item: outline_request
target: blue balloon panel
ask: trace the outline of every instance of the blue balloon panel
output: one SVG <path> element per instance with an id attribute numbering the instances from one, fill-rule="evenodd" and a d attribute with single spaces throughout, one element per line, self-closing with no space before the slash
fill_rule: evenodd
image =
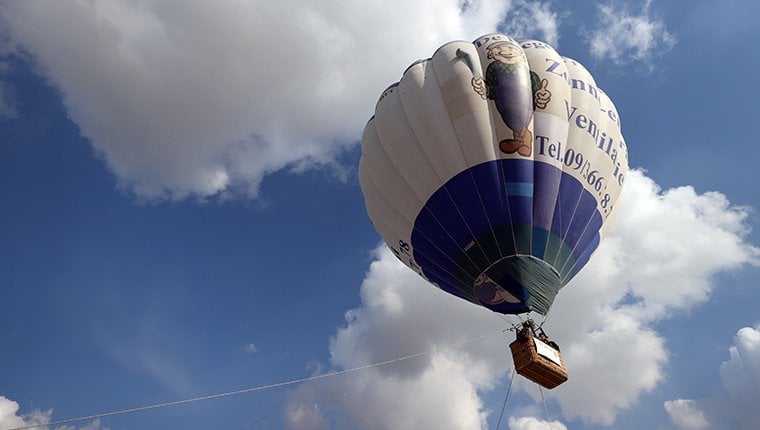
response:
<path id="1" fill-rule="evenodd" d="M 600 241 L 599 231 L 602 225 L 602 216 L 597 209 L 596 201 L 577 179 L 550 164 L 523 159 L 500 159 L 483 163 L 457 174 L 432 195 L 416 218 L 411 239 L 415 262 L 429 280 L 450 293 L 500 313 L 511 314 L 533 311 L 545 314 L 560 288 L 588 262 L 589 257 Z"/>

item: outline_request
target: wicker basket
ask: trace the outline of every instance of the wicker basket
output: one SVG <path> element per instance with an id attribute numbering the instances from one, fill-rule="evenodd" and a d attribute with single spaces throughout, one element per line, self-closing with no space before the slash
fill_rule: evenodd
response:
<path id="1" fill-rule="evenodd" d="M 510 348 L 512 352 L 515 368 L 517 373 L 538 384 L 548 389 L 552 389 L 568 380 L 568 374 L 561 356 L 558 350 L 531 335 L 522 336 L 510 344 Z"/>

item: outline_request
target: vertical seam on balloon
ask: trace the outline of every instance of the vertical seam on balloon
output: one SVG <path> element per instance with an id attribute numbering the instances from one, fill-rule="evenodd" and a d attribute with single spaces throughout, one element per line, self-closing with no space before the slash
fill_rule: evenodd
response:
<path id="1" fill-rule="evenodd" d="M 595 252 L 596 248 L 601 244 L 601 237 L 598 231 L 595 236 L 594 236 L 588 246 L 582 250 L 582 252 L 578 254 L 578 257 L 573 265 L 567 273 L 563 276 L 561 280 L 563 285 L 571 280 L 579 270 L 583 268 L 590 259 L 591 255 Z M 580 267 L 577 267 L 580 262 L 585 258 L 588 252 L 588 258 L 584 264 Z M 600 237 L 595 247 L 593 247 L 594 241 L 592 240 L 596 237 Z"/>
<path id="2" fill-rule="evenodd" d="M 535 196 L 535 162 L 536 164 L 535 155 L 535 108 L 532 109 L 531 119 L 529 126 L 532 137 L 530 144 L 531 151 L 530 156 L 532 171 L 532 182 L 533 186 L 532 191 L 530 208 L 531 212 L 530 217 L 529 242 L 529 255 L 533 256 L 533 224 Z M 530 102 L 532 107 L 533 101 L 532 83 L 530 81 L 530 76 L 531 70 L 529 61 L 527 55 L 522 47 L 520 42 L 516 43 L 522 53 L 528 68 L 528 79 L 530 87 Z"/>
<path id="3" fill-rule="evenodd" d="M 416 131 L 408 117 L 406 109 L 404 105 L 401 91 L 399 89 L 399 99 L 402 115 L 406 121 L 410 131 L 414 137 L 414 142 L 420 149 L 424 155 L 425 160 L 429 164 L 437 179 L 439 184 L 438 189 L 445 187 L 445 183 L 438 174 L 431 161 L 429 155 L 424 146 L 420 144 L 420 140 Z M 432 193 L 425 202 L 424 200 L 421 210 L 426 210 L 452 241 L 456 244 L 457 242 L 436 215 L 431 211 L 427 209 L 427 204 L 432 196 Z M 457 244 L 459 247 L 461 253 L 465 255 L 473 266 L 478 267 L 478 266 L 467 254 L 462 247 Z M 431 243 L 436 244 L 415 227 L 416 223 L 416 218 L 415 221 L 412 225 L 412 230 L 417 231 Z M 446 257 L 449 260 L 462 270 L 463 273 L 469 273 L 467 271 L 454 261 L 447 255 L 442 252 Z M 427 60 L 418 64 L 426 69 L 429 65 Z M 459 215 L 464 225 L 467 225 L 460 212 Z M 452 276 L 464 284 L 468 284 L 467 283 L 452 275 Z M 436 249 L 441 250 L 436 245 Z"/>
<path id="4" fill-rule="evenodd" d="M 581 191 L 578 196 L 578 200 L 575 202 L 575 206 L 567 224 L 567 229 L 561 237 L 560 247 L 558 247 L 557 252 L 552 262 L 552 266 L 557 267 L 558 262 L 557 260 L 560 256 L 563 244 L 569 248 L 565 240 L 570 231 L 570 227 L 573 222 L 579 205 L 585 190 L 584 183 L 578 180 L 569 173 L 565 173 L 565 169 L 570 167 L 565 162 L 563 154 L 562 175 L 562 179 L 560 182 L 560 188 L 562 183 L 566 178 L 566 177 L 572 180 L 576 180 L 580 183 Z M 573 100 L 574 88 L 571 88 L 570 99 L 571 107 L 573 104 Z M 570 130 L 568 136 L 567 148 L 570 149 Z M 572 79 L 569 68 L 568 70 L 568 76 Z M 561 213 L 560 215 L 560 224 L 562 220 Z M 562 226 L 560 226 L 560 232 L 562 232 Z M 561 197 L 561 192 L 557 194 Z"/>
<path id="5" fill-rule="evenodd" d="M 488 223 L 489 229 L 494 242 L 498 250 L 500 258 L 503 258 L 504 256 L 495 233 L 494 230 L 493 224 L 490 218 L 483 202 L 481 193 L 476 180 L 470 166 L 469 171 L 469 175 L 472 181 L 477 194 L 481 209 Z"/>
<path id="6" fill-rule="evenodd" d="M 581 243 L 580 240 L 587 231 L 591 222 L 594 218 L 594 215 L 598 213 L 602 220 L 602 224 L 596 234 L 600 234 L 601 230 L 604 225 L 604 216 L 599 210 L 599 202 L 585 187 L 582 181 L 580 181 L 582 189 L 579 199 L 578 204 L 579 205 L 584 193 L 584 192 L 589 193 L 595 204 L 594 206 L 594 210 L 590 215 L 582 231 L 578 237 L 579 239 L 570 251 L 570 253 L 561 266 L 559 272 L 562 273 L 562 272 L 570 261 Z M 577 265 L 583 258 L 576 258 L 568 273 L 572 273 Z M 591 162 L 601 158 L 599 155 L 587 161 Z M 586 249 L 585 248 L 580 250 L 579 257 L 580 257 L 585 253 Z M 566 279 L 568 275 L 564 275 L 562 281 Z M 602 122 L 597 121 L 601 126 Z M 575 218 L 575 212 L 572 217 Z"/>
<path id="7" fill-rule="evenodd" d="M 509 201 L 509 191 L 506 185 L 506 175 L 504 172 L 503 159 L 499 157 L 496 161 L 501 179 L 500 184 L 503 189 L 504 195 L 504 199 L 507 209 L 509 220 L 510 231 L 513 242 L 514 255 L 517 255 L 517 245 L 516 238 L 514 230 L 514 225 L 512 220 L 511 205 Z M 489 104 L 489 110 L 492 108 Z M 495 138 L 495 131 L 493 134 Z M 490 119 L 493 121 L 493 118 Z M 493 140 L 496 142 L 496 139 Z"/>
<path id="8" fill-rule="evenodd" d="M 424 205 L 426 203 L 422 196 L 420 196 L 405 175 L 401 173 L 393 161 L 393 159 L 390 155 L 386 146 L 379 134 L 375 131 L 382 150 L 386 157 L 390 161 L 398 175 L 412 192 L 419 200 Z M 423 148 L 419 145 L 419 141 L 407 118 L 406 114 L 403 110 L 403 105 L 401 102 L 401 94 L 399 89 L 398 94 L 399 105 L 402 109 L 403 115 L 401 115 L 407 123 L 414 136 L 414 142 L 409 142 L 415 144 L 421 148 L 426 160 L 430 166 L 432 171 L 440 183 L 440 178 L 432 165 Z"/>
<path id="9" fill-rule="evenodd" d="M 401 108 L 402 115 L 406 122 L 414 137 L 414 142 L 421 150 L 425 157 L 425 159 L 438 180 L 438 184 L 443 184 L 443 181 L 431 160 L 429 155 L 424 146 L 420 144 L 420 140 L 417 132 L 409 119 L 406 108 L 403 102 L 402 93 L 399 81 L 399 104 Z M 429 59 L 415 64 L 420 66 L 426 69 Z M 405 78 L 402 76 L 401 81 Z M 427 204 L 425 200 L 424 204 Z M 430 196 L 428 196 L 429 201 Z"/>
<path id="10" fill-rule="evenodd" d="M 557 206 L 560 201 L 560 189 L 562 177 L 562 170 L 558 168 L 559 172 L 559 179 L 556 183 L 556 193 L 557 197 L 554 201 L 554 204 L 552 208 L 551 218 L 548 224 L 547 238 L 544 244 L 544 256 L 545 258 L 545 253 L 552 235 L 551 229 L 554 219 L 554 212 Z M 547 163 L 543 163 L 551 167 L 555 169 L 557 168 L 554 165 Z M 565 141 L 567 141 L 567 136 L 565 136 Z"/>
<path id="11" fill-rule="evenodd" d="M 466 227 L 471 237 L 477 242 L 476 238 L 457 205 L 446 186 L 447 181 L 443 181 L 439 176 L 439 181 L 441 184 L 441 188 L 445 191 L 447 196 L 452 203 L 452 206 L 456 209 L 457 213 L 461 220 L 463 225 Z M 431 166 L 430 157 L 424 146 L 419 144 L 420 140 L 417 131 L 409 120 L 406 109 L 403 102 L 401 104 L 402 111 L 416 140 L 421 148 Z M 431 215 L 446 233 L 453 241 L 453 237 L 451 234 L 435 215 L 433 212 L 428 210 Z M 471 259 L 462 246 L 461 247 L 458 243 L 461 253 L 465 255 L 475 267 L 479 267 L 479 265 Z M 436 89 L 440 88 L 436 77 L 434 68 L 431 68 L 432 76 L 435 80 L 434 84 Z M 425 72 L 431 65 L 429 60 L 426 61 L 419 64 L 425 68 Z M 478 247 L 485 258 L 487 256 L 478 242 Z M 427 78 L 429 74 L 424 73 L 422 77 Z M 424 207 L 422 208 L 426 208 L 427 202 L 426 200 Z M 401 94 L 398 95 L 401 101 Z M 453 243 L 457 243 L 455 239 Z"/>
<path id="12" fill-rule="evenodd" d="M 370 170 L 367 170 L 367 178 L 371 181 L 372 185 L 377 190 L 378 194 L 386 203 L 385 207 L 393 210 L 402 218 L 409 221 L 391 202 L 383 191 L 383 189 L 377 185 L 379 183 Z M 432 240 L 421 231 L 415 227 L 415 223 L 413 221 L 409 224 L 412 226 L 411 232 L 416 231 L 422 236 L 444 255 L 450 261 L 461 270 L 465 273 L 467 272 L 455 261 L 450 258 L 444 253 L 440 249 Z M 434 263 L 434 261 L 415 248 L 411 252 L 419 252 L 420 255 L 424 256 L 441 270 L 451 276 L 451 278 L 461 282 L 464 286 L 468 283 L 439 265 Z M 387 224 L 383 223 L 390 231 L 399 237 L 403 237 L 397 230 Z M 455 285 L 451 285 L 457 289 L 462 290 Z"/>
<path id="13" fill-rule="evenodd" d="M 594 210 L 589 217 L 586 223 L 582 232 L 578 237 L 579 241 L 571 248 L 570 253 L 564 262 L 558 262 L 562 264 L 560 271 L 561 272 L 570 260 L 574 252 L 580 243 L 580 239 L 586 231 L 591 221 L 594 217 L 594 213 L 599 213 L 604 222 L 604 217 L 599 210 L 599 202 L 594 196 L 592 192 L 586 190 L 582 175 L 579 180 L 581 187 L 581 193 L 579 194 L 578 201 L 570 221 L 571 225 L 573 220 L 574 221 L 578 208 L 585 192 L 589 194 L 594 202 Z M 601 130 L 601 126 L 605 123 L 600 118 L 599 112 L 602 106 L 601 100 L 595 97 L 596 101 L 596 109 L 592 109 L 591 112 L 586 112 L 589 117 L 589 122 L 593 123 L 598 124 L 597 130 Z M 604 158 L 595 151 L 591 153 L 594 155 L 585 160 L 593 165 L 597 163 L 590 163 Z M 588 84 L 591 85 L 598 90 L 601 91 L 601 90 L 593 79 L 592 77 Z M 568 226 L 568 230 L 563 238 L 563 243 L 570 231 L 570 224 Z M 578 258 L 571 268 L 572 270 L 580 259 Z M 575 90 L 575 88 L 571 88 L 571 97 Z M 578 255 L 582 255 L 584 250 L 580 250 L 583 251 Z M 602 222 L 602 226 L 605 224 Z M 590 117 L 593 115 L 593 118 Z M 563 171 L 564 173 L 564 166 Z M 569 69 L 568 72 L 569 75 Z"/>
<path id="14" fill-rule="evenodd" d="M 562 213 L 557 213 L 558 217 L 559 231 L 556 237 L 558 238 L 559 242 L 557 246 L 557 250 L 553 257 L 551 265 L 556 268 L 554 264 L 562 245 L 562 240 L 560 235 L 563 230 L 563 224 Z M 562 211 L 562 189 L 561 187 L 563 179 L 565 178 L 563 168 L 560 171 L 560 183 L 557 192 L 557 197 L 555 207 L 555 213 L 557 210 Z M 550 227 L 550 233 L 551 231 L 551 225 Z M 548 258 L 546 261 L 549 262 Z M 569 142 L 569 135 L 568 140 Z"/>
<path id="15" fill-rule="evenodd" d="M 484 216 L 488 223 L 489 229 L 494 243 L 498 249 L 500 258 L 504 256 L 494 231 L 493 224 L 485 207 L 478 184 L 471 170 L 473 166 L 470 163 L 462 147 L 463 142 L 454 123 L 455 119 L 452 116 L 444 99 L 444 105 L 450 121 L 452 125 L 452 129 L 459 145 L 460 153 L 472 182 L 474 188 L 477 194 L 479 203 Z M 442 94 L 440 83 L 436 70 L 435 65 L 431 63 L 434 78 L 441 94 Z M 488 261 L 490 261 L 482 246 L 479 242 L 478 245 Z M 478 238 L 473 235 L 473 239 L 477 244 Z"/>
<path id="16" fill-rule="evenodd" d="M 505 257 L 504 252 L 501 248 L 494 228 L 494 224 L 491 219 L 483 201 L 483 198 L 477 183 L 470 169 L 470 174 L 477 193 L 480 204 L 487 221 L 495 244 L 499 253 L 500 259 Z M 488 100 L 485 100 L 485 105 L 488 113 L 487 117 L 489 122 L 491 139 L 490 146 L 494 153 L 494 159 L 497 159 L 493 137 L 493 121 L 488 104 Z M 482 67 L 477 49 L 475 47 L 475 54 L 478 59 L 478 64 Z M 470 46 L 474 47 L 474 44 L 470 43 Z M 469 168 L 473 167 L 468 164 Z M 498 185 L 502 186 L 503 182 Z M 466 156 L 465 161 L 467 162 Z M 457 137 L 459 139 L 458 134 Z M 456 127 L 455 132 L 456 134 Z"/>
<path id="17" fill-rule="evenodd" d="M 600 94 L 600 101 L 603 100 L 608 103 L 607 110 L 608 116 L 611 109 L 617 114 L 617 120 L 612 120 L 617 132 L 616 136 L 618 140 L 618 145 L 621 149 L 626 147 L 621 145 L 625 142 L 622 132 L 621 121 L 619 115 L 613 101 L 601 88 L 597 88 Z M 620 190 L 613 200 L 611 195 L 611 200 L 612 208 L 607 215 L 603 218 L 604 222 L 600 230 L 600 239 L 606 235 L 606 229 L 610 226 L 614 224 L 614 218 L 617 211 L 618 204 L 622 195 L 623 188 L 621 185 Z M 627 150 L 618 152 L 618 159 L 620 162 L 620 174 L 627 177 L 628 165 Z M 613 161 L 613 173 L 616 168 L 617 164 Z"/>
<path id="18" fill-rule="evenodd" d="M 405 176 L 400 172 L 390 156 L 387 147 L 387 142 L 384 142 L 380 135 L 376 133 L 377 140 L 379 143 L 380 149 L 394 170 L 414 196 L 416 196 L 420 203 L 419 207 L 423 210 L 427 210 L 426 207 L 427 201 L 422 200 Z M 439 184 L 443 183 L 440 177 L 435 170 L 425 149 L 419 142 L 416 131 L 409 120 L 401 100 L 401 93 L 399 88 L 397 95 L 402 114 L 401 116 L 407 123 L 408 128 L 413 135 L 414 141 L 408 143 L 417 145 L 420 149 L 425 159 L 430 166 L 433 173 L 435 174 Z M 418 212 L 414 219 L 409 219 L 394 206 L 389 204 L 396 212 L 400 213 L 403 218 L 409 222 L 411 228 L 409 238 L 411 243 L 411 233 L 417 231 L 431 243 L 434 244 L 435 242 L 431 240 L 419 230 L 415 228 L 416 218 L 420 214 Z M 455 244 L 456 242 L 453 237 L 445 228 L 438 218 L 429 210 L 428 211 L 442 229 Z M 442 268 L 440 269 L 451 275 L 451 277 L 465 285 L 468 283 Z M 450 258 L 447 255 L 446 258 L 456 265 L 464 274 L 469 272 L 463 268 Z M 381 191 L 382 196 L 390 203 L 390 199 L 382 191 L 381 186 L 376 188 Z M 377 179 L 373 177 L 371 172 L 368 172 L 370 177 L 376 186 L 377 183 Z M 473 265 L 473 266 L 478 267 L 478 265 L 467 255 L 468 258 Z M 459 212 L 460 217 L 465 225 L 464 219 Z M 424 68 L 427 64 L 420 63 Z M 454 285 L 458 290 L 462 290 L 455 285 Z M 417 251 L 413 248 L 412 253 Z M 399 237 L 403 237 L 397 233 L 396 233 Z M 464 251 L 463 250 L 460 246 L 460 251 Z M 437 246 L 436 249 L 441 250 Z M 420 254 L 424 256 L 421 252 Z"/>
<path id="19" fill-rule="evenodd" d="M 560 188 L 562 182 L 566 180 L 570 181 L 574 180 L 580 182 L 581 190 L 576 201 L 571 215 L 565 227 L 563 228 L 561 213 L 559 215 L 559 226 L 561 237 L 559 234 L 560 243 L 556 253 L 551 263 L 552 266 L 556 268 L 558 263 L 558 259 L 562 250 L 563 244 L 566 248 L 570 248 L 565 241 L 569 232 L 584 192 L 583 184 L 571 175 L 565 172 L 563 167 L 562 174 L 562 179 L 560 182 Z M 562 195 L 561 190 L 558 194 L 558 205 L 561 211 L 562 206 L 561 199 Z M 561 232 L 564 229 L 564 233 Z"/>
<path id="20" fill-rule="evenodd" d="M 586 191 L 581 182 L 581 190 L 579 194 L 571 215 L 569 219 L 567 224 L 567 228 L 561 238 L 561 244 L 565 244 L 565 247 L 569 248 L 566 242 L 567 237 L 571 230 L 572 225 L 583 195 L 584 191 Z M 556 255 L 552 264 L 555 268 L 558 263 L 557 259 L 560 257 L 562 247 L 559 247 Z M 567 177 L 573 180 L 577 180 L 568 173 Z M 563 170 L 563 179 L 565 178 L 564 173 L 564 167 Z M 561 215 L 560 218 L 561 221 Z"/>
<path id="21" fill-rule="evenodd" d="M 393 163 L 392 159 L 391 159 L 382 142 L 382 139 L 379 134 L 376 133 L 377 139 L 381 150 L 385 156 L 389 163 L 403 181 L 403 182 L 410 191 L 410 194 L 415 196 L 423 207 L 425 202 L 420 199 L 419 197 L 406 179 L 400 173 Z M 374 177 L 371 170 L 367 170 L 368 174 L 373 181 L 376 186 L 378 182 Z M 414 221 L 407 218 L 402 212 L 397 210 L 402 216 L 405 219 L 413 226 Z M 381 187 L 377 187 L 378 190 L 380 190 L 382 195 L 390 202 L 392 201 L 386 196 Z M 395 205 L 389 205 L 395 209 L 397 209 Z"/>
<path id="22" fill-rule="evenodd" d="M 491 143 L 494 153 L 494 161 L 497 167 L 499 175 L 499 188 L 504 191 L 503 200 L 505 205 L 508 218 L 506 221 L 508 222 L 514 252 L 513 256 L 517 254 L 517 246 L 515 234 L 513 227 L 511 208 L 509 200 L 509 193 L 506 184 L 506 176 L 503 169 L 501 154 L 497 147 L 498 141 L 495 128 L 496 124 L 494 119 L 495 109 L 494 103 L 486 99 L 487 115 L 491 133 Z M 482 69 L 482 62 L 479 51 L 476 46 L 477 57 Z M 502 251 L 502 258 L 507 257 Z"/>
<path id="23" fill-rule="evenodd" d="M 581 233 L 580 233 L 578 242 L 576 243 L 570 251 L 570 253 L 560 268 L 558 272 L 561 274 L 565 267 L 571 259 L 573 257 L 574 253 L 580 244 L 580 240 L 586 232 L 591 223 L 594 218 L 595 213 L 596 214 L 600 212 L 596 208 L 587 221 Z M 578 257 L 574 262 L 570 269 L 572 270 L 577 264 L 580 260 Z M 582 255 L 585 251 L 585 247 L 578 255 Z"/>
<path id="24" fill-rule="evenodd" d="M 533 255 L 533 228 L 535 225 L 536 203 L 537 205 L 536 194 L 536 189 L 544 187 L 539 186 L 535 179 L 535 173 L 537 165 L 540 162 L 548 165 L 554 167 L 553 165 L 537 160 L 536 155 L 535 143 L 536 139 L 536 123 L 535 108 L 534 106 L 533 125 L 533 142 L 531 143 L 533 147 L 532 156 L 534 164 L 534 184 L 532 208 L 532 214 L 531 218 L 532 222 L 531 233 L 531 255 Z M 545 254 L 551 235 L 551 227 L 553 220 L 553 216 L 554 208 L 553 208 L 550 222 L 548 222 L 548 229 L 545 242 L 543 247 L 544 255 L 540 258 L 544 261 Z M 525 54 L 530 72 L 538 74 L 541 68 L 536 68 L 536 70 L 532 69 L 530 59 L 522 46 L 523 42 L 531 39 L 521 39 L 517 41 Z M 561 180 L 561 169 L 560 172 L 560 181 L 557 182 L 556 187 L 558 193 Z M 559 55 L 555 50 L 547 45 L 548 48 L 556 54 Z M 553 204 L 556 208 L 556 199 Z"/>
<path id="25" fill-rule="evenodd" d="M 483 247 L 480 243 L 477 237 L 472 230 L 448 188 L 448 181 L 442 183 L 442 187 L 445 191 L 454 208 L 469 232 L 473 242 L 474 242 L 487 261 L 488 261 L 488 257 Z M 426 66 L 426 71 L 429 66 L 437 92 L 440 96 L 441 100 L 441 105 L 446 106 L 445 102 L 441 93 L 441 86 L 439 81 L 431 58 Z M 451 128 L 458 144 L 457 148 L 466 170 L 469 170 L 470 167 L 464 152 L 461 147 L 461 141 L 453 124 L 451 124 Z M 446 113 L 449 120 L 452 119 L 448 110 L 446 107 Z M 486 270 L 481 268 L 473 261 L 474 266 L 481 270 Z M 451 178 L 455 177 L 462 172 L 458 172 Z M 467 254 L 464 248 L 461 248 L 463 253 Z M 477 188 L 473 178 L 473 185 Z"/>
<path id="26" fill-rule="evenodd" d="M 508 219 L 508 223 L 513 245 L 514 253 L 513 255 L 517 255 L 517 245 L 511 209 L 511 205 L 509 201 L 509 191 L 506 185 L 506 175 L 504 172 L 504 160 L 500 151 L 496 149 L 498 145 L 498 138 L 496 134 L 496 124 L 495 115 L 499 115 L 494 103 L 491 101 L 487 101 L 489 123 L 491 127 L 491 134 L 492 144 L 494 148 L 496 162 L 500 178 L 499 184 L 502 189 L 504 194 L 503 198 L 507 209 Z"/>
<path id="27" fill-rule="evenodd" d="M 604 236 L 604 229 L 605 225 L 609 225 L 609 219 L 613 214 L 613 210 L 605 216 L 600 210 L 599 206 L 599 202 L 595 200 L 597 205 L 594 213 L 598 213 L 602 220 L 601 227 L 595 232 L 599 237 L 599 243 Z M 582 259 L 583 255 L 587 252 L 587 248 L 583 248 L 578 254 L 579 258 L 577 258 L 567 273 L 563 278 L 563 280 L 568 278 L 576 269 L 577 266 Z M 587 231 L 591 221 L 593 220 L 594 214 L 592 214 L 581 236 Z M 621 194 L 618 194 L 612 204 L 615 204 L 620 200 Z M 563 270 L 570 260 L 570 258 L 568 258 L 562 268 Z M 607 97 L 604 93 L 601 88 L 597 87 L 599 91 Z M 600 121 L 600 125 L 608 123 L 605 121 Z M 572 249 L 575 251 L 580 242 Z M 622 139 L 622 132 L 618 138 L 618 139 Z M 607 99 L 611 105 L 612 104 L 611 100 Z M 602 158 L 602 156 L 597 156 L 597 159 Z M 613 162 L 612 171 L 615 167 Z M 607 136 L 611 136 L 609 132 Z M 592 249 L 590 253 L 594 253 Z M 623 164 L 627 165 L 627 162 Z M 600 105 L 602 104 L 600 100 Z"/>

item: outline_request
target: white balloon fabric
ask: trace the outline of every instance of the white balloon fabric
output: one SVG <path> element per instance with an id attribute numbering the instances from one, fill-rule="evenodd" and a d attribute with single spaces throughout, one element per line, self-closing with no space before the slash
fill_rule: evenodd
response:
<path id="1" fill-rule="evenodd" d="M 620 120 L 614 105 L 583 66 L 571 59 L 562 57 L 546 43 L 532 40 L 518 41 L 504 35 L 491 33 L 472 42 L 456 41 L 441 46 L 430 59 L 415 62 L 404 73 L 402 79 L 383 92 L 363 134 L 359 176 L 369 218 L 395 255 L 419 275 L 451 294 L 501 313 L 548 312 L 557 292 L 586 264 L 610 225 L 627 173 L 627 149 L 620 130 Z"/>

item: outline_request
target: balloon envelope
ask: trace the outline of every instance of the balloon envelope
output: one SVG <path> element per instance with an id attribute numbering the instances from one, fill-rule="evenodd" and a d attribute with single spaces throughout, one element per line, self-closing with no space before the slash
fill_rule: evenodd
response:
<path id="1" fill-rule="evenodd" d="M 615 106 L 582 65 L 562 56 L 544 42 L 528 40 L 518 41 L 504 35 L 490 34 L 469 43 L 458 41 L 441 46 L 430 59 L 416 62 L 405 71 L 401 80 L 384 91 L 363 134 L 359 175 L 368 214 L 379 233 L 397 257 L 426 280 L 454 295 L 500 313 L 548 312 L 557 292 L 587 263 L 611 223 L 627 172 L 627 151 Z"/>

